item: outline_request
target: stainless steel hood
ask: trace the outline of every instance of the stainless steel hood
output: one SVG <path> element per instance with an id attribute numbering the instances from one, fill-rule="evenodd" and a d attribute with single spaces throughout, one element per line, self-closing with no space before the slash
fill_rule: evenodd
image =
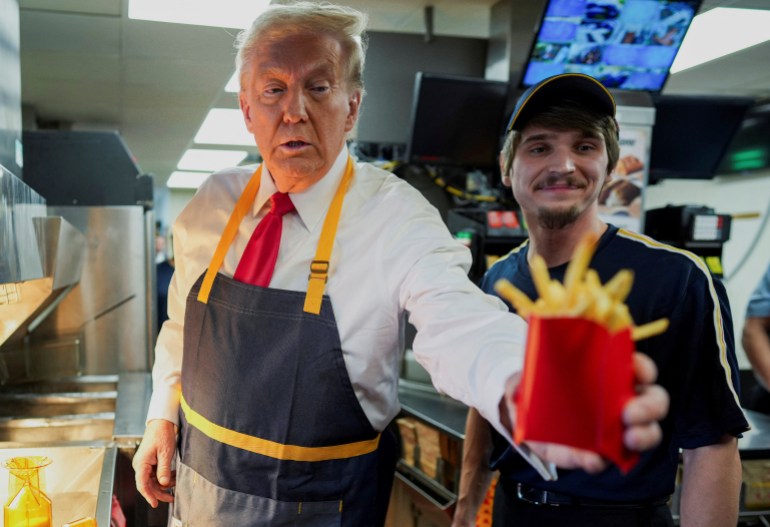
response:
<path id="1" fill-rule="evenodd" d="M 34 229 L 33 217 L 46 217 L 46 202 L 42 197 L 19 179 L 0 165 L 0 284 L 15 283 L 43 277 L 42 263 Z M 4 300 L 0 296 L 0 304 Z"/>
<path id="2" fill-rule="evenodd" d="M 85 251 L 85 236 L 59 216 L 46 216 L 45 201 L 24 183 L 0 166 L 0 274 L 0 347 L 20 340 L 33 331 L 80 279 Z"/>

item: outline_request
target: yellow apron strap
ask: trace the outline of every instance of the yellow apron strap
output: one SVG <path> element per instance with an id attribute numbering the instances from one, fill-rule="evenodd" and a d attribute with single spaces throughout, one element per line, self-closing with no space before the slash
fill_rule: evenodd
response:
<path id="1" fill-rule="evenodd" d="M 304 312 L 319 315 L 321 308 L 323 295 L 328 276 L 329 264 L 345 194 L 354 174 L 354 166 L 352 158 L 349 156 L 344 174 L 328 210 L 324 223 L 315 257 L 311 263 L 308 281 L 308 288 L 304 305 Z"/>
<path id="2" fill-rule="evenodd" d="M 329 208 L 325 219 L 315 257 L 311 263 L 307 292 L 304 305 L 304 311 L 316 315 L 320 313 L 323 295 L 328 275 L 329 263 L 345 194 L 354 174 L 353 159 L 349 156 L 344 174 Z M 240 197 L 233 211 L 223 232 L 206 273 L 197 298 L 202 303 L 207 303 L 214 280 L 221 266 L 243 218 L 253 205 L 261 182 L 262 165 L 260 164 L 252 176 Z"/>
<path id="3" fill-rule="evenodd" d="M 181 408 L 188 423 L 213 440 L 244 450 L 277 459 L 297 461 L 313 462 L 352 458 L 374 452 L 378 447 L 381 434 L 377 434 L 373 439 L 338 445 L 315 447 L 307 447 L 282 444 L 242 433 L 218 425 L 210 421 L 190 407 L 182 394 L 180 402 Z"/>
<path id="4" fill-rule="evenodd" d="M 255 199 L 261 182 L 262 163 L 260 164 L 252 176 L 239 199 L 230 217 L 209 265 L 198 295 L 197 300 L 206 304 L 215 278 L 224 261 L 227 252 L 236 234 L 240 224 L 244 216 L 253 205 Z"/>

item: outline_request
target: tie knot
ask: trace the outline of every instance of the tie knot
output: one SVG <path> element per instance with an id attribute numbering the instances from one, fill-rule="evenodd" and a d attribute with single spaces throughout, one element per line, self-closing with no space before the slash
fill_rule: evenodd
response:
<path id="1" fill-rule="evenodd" d="M 271 205 L 270 213 L 277 215 L 280 217 L 296 209 L 287 193 L 276 192 L 270 197 Z"/>

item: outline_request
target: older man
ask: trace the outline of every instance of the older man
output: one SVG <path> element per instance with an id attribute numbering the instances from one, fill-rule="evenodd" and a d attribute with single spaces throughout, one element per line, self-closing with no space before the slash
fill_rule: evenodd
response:
<path id="1" fill-rule="evenodd" d="M 159 335 L 147 432 L 134 461 L 138 489 L 154 507 L 160 501 L 174 501 L 173 521 L 186 525 L 380 525 L 384 520 L 397 452 L 386 427 L 399 410 L 396 391 L 405 312 L 418 331 L 413 349 L 439 389 L 478 408 L 504 435 L 510 432 L 505 392 L 515 388 L 514 373 L 520 368 L 523 323 L 468 281 L 469 252 L 452 239 L 436 211 L 416 191 L 389 173 L 351 161 L 344 140 L 356 123 L 363 94 L 364 17 L 353 9 L 304 3 L 271 6 L 239 38 L 240 103 L 247 128 L 253 134 L 265 162 L 256 169 L 234 168 L 212 175 L 180 216 L 174 228 L 176 267 L 169 298 L 169 318 Z M 659 441 L 658 419 L 666 412 L 666 395 L 650 385 L 628 408 L 631 442 L 643 449 Z M 563 449 L 545 454 L 545 460 L 581 466 L 602 463 L 595 455 Z M 521 451 L 546 477 L 550 472 L 526 448 Z M 640 361 L 640 381 L 648 383 L 655 373 Z M 169 466 L 177 449 L 176 482 Z M 176 484 L 174 498 L 166 489 Z"/>

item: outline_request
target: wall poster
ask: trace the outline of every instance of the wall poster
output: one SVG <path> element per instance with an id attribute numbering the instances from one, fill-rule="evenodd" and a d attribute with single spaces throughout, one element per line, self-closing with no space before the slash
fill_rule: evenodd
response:
<path id="1" fill-rule="evenodd" d="M 605 184 L 599 196 L 599 215 L 604 221 L 625 229 L 637 232 L 642 232 L 643 226 L 643 201 L 644 191 L 647 180 L 651 132 L 649 127 L 621 125 L 620 130 L 620 157 L 617 167 Z"/>

